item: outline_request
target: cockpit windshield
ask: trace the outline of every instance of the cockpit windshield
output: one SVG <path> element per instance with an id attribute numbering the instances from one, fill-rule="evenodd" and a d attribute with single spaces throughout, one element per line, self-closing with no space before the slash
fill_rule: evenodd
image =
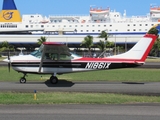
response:
<path id="1" fill-rule="evenodd" d="M 32 55 L 38 58 L 41 58 L 42 54 L 42 52 L 44 45 L 42 44 L 38 50 L 32 52 L 31 55 Z"/>

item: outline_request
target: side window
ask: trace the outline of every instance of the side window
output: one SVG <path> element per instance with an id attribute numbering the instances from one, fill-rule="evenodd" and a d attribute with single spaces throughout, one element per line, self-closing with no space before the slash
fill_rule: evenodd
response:
<path id="1" fill-rule="evenodd" d="M 72 59 L 71 55 L 64 54 L 60 54 L 60 60 L 71 60 Z"/>
<path id="2" fill-rule="evenodd" d="M 45 53 L 45 55 L 44 59 L 53 60 L 58 60 L 58 55 L 55 53 Z"/>

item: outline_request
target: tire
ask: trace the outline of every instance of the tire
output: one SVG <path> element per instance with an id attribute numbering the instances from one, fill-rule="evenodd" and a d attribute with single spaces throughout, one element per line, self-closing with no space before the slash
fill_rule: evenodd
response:
<path id="1" fill-rule="evenodd" d="M 20 80 L 20 83 L 26 83 L 26 80 L 23 76 Z"/>
<path id="2" fill-rule="evenodd" d="M 51 84 L 57 84 L 58 82 L 58 78 L 54 76 L 51 76 L 50 79 Z"/>

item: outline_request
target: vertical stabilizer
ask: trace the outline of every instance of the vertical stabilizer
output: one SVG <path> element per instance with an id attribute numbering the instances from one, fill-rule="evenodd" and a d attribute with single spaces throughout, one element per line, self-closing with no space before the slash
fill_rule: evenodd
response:
<path id="1" fill-rule="evenodd" d="M 140 38 L 142 39 L 138 41 L 137 44 L 135 44 L 133 48 L 132 48 L 128 51 L 124 53 L 118 55 L 107 57 L 110 58 L 115 58 L 129 60 L 137 60 L 145 62 L 144 61 L 146 60 L 147 56 L 149 53 L 153 45 L 157 38 L 157 36 L 155 35 L 150 34 L 146 34 L 143 38 Z"/>
<path id="2" fill-rule="evenodd" d="M 0 22 L 22 22 L 22 19 L 20 15 L 20 12 L 18 11 L 16 6 L 14 0 L 3 0 L 3 4 L 2 11 L 0 13 Z"/>

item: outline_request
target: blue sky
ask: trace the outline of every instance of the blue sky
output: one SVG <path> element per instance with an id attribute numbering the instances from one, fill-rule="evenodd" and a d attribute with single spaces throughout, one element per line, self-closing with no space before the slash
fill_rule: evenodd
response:
<path id="1" fill-rule="evenodd" d="M 155 4 L 160 6 L 160 1 L 158 0 L 14 0 L 16 4 L 18 9 L 20 10 L 21 14 L 33 14 L 38 13 L 46 16 L 50 15 L 61 14 L 59 15 L 70 14 L 68 15 L 75 14 L 85 15 L 89 14 L 89 11 L 90 5 L 94 5 L 97 7 L 101 7 L 105 8 L 110 7 L 111 10 L 115 10 L 121 12 L 122 14 L 125 9 L 127 12 L 127 16 L 136 15 L 146 15 L 146 13 L 149 13 L 150 4 Z M 1 0 L 1 7 L 2 5 L 3 0 Z"/>

